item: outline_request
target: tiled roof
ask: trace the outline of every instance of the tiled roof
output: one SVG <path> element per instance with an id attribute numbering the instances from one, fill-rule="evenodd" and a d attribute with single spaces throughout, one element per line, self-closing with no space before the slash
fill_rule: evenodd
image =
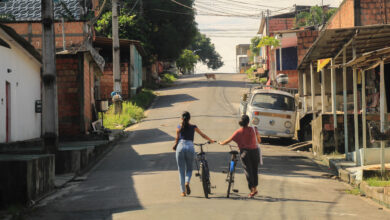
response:
<path id="1" fill-rule="evenodd" d="M 41 21 L 41 0 L 10 0 L 5 2 L 0 2 L 0 15 L 7 15 L 13 18 L 17 21 Z M 80 5 L 79 0 L 59 0 L 54 3 L 54 15 L 55 19 L 60 19 L 63 17 L 70 17 L 68 16 L 70 13 L 75 20 L 80 20 L 82 9 Z M 65 9 L 64 4 L 66 7 Z"/>

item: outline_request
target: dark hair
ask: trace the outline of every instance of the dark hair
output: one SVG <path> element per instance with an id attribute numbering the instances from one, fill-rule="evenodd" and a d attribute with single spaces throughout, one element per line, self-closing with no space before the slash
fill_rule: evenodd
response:
<path id="1" fill-rule="evenodd" d="M 182 115 L 183 123 L 182 121 L 181 131 L 183 131 L 187 129 L 188 127 L 189 129 L 189 121 L 191 117 L 189 112 L 185 111 L 185 113 L 184 111 Z"/>
<path id="2" fill-rule="evenodd" d="M 240 122 L 239 123 L 240 126 L 243 127 L 248 127 L 249 121 L 249 117 L 247 115 L 243 115 L 241 118 Z"/>

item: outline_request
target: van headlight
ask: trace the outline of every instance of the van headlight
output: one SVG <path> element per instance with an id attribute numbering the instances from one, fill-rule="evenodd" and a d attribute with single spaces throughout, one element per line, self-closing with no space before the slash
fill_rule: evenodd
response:
<path id="1" fill-rule="evenodd" d="M 290 121 L 286 121 L 284 124 L 285 127 L 287 128 L 291 128 L 292 127 L 292 123 Z"/>
<path id="2" fill-rule="evenodd" d="M 254 125 L 258 125 L 259 123 L 259 119 L 256 117 L 254 117 L 252 121 L 253 126 Z"/>

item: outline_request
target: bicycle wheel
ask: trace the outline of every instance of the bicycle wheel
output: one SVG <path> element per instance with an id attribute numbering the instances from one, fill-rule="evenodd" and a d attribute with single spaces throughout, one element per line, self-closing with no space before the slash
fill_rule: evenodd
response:
<path id="1" fill-rule="evenodd" d="M 227 194 L 227 198 L 229 198 L 231 189 L 234 182 L 234 173 L 235 169 L 234 165 L 234 161 L 231 161 L 229 165 L 228 174 L 228 179 L 227 177 L 228 185 Z"/>
<path id="2" fill-rule="evenodd" d="M 202 162 L 200 165 L 200 172 L 202 183 L 204 194 L 206 199 L 207 197 L 208 199 L 209 189 L 208 184 L 209 180 L 208 179 L 207 172 L 206 168 Z"/>

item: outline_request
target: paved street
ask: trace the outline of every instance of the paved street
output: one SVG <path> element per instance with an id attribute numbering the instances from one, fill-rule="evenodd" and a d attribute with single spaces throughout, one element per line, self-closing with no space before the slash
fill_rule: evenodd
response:
<path id="1" fill-rule="evenodd" d="M 206 147 L 211 174 L 212 185 L 216 186 L 210 199 L 204 199 L 199 178 L 194 175 L 191 183 L 192 193 L 187 198 L 180 197 L 178 173 L 174 153 L 172 149 L 176 128 L 180 121 L 180 114 L 187 109 L 192 115 L 192 123 L 197 125 L 201 130 L 213 139 L 220 140 L 229 137 L 238 126 L 237 112 L 241 93 L 245 90 L 244 75 L 219 74 L 216 81 L 208 81 L 203 77 L 196 77 L 181 79 L 181 83 L 177 86 L 158 91 L 159 97 L 147 114 L 147 118 L 141 123 L 129 129 L 129 135 L 118 144 L 87 176 L 86 180 L 72 183 L 62 190 L 63 194 L 50 201 L 44 206 L 37 208 L 28 219 L 183 219 L 333 219 L 390 219 L 390 212 L 367 199 L 346 193 L 349 186 L 336 180 L 329 179 L 326 167 L 321 167 L 298 153 L 289 151 L 283 146 L 263 144 L 265 165 L 260 169 L 260 179 L 259 194 L 253 199 L 245 198 L 249 192 L 244 174 L 239 164 L 235 187 L 239 192 L 225 199 L 227 186 L 223 172 L 226 168 L 229 158 L 228 147 L 213 144 Z M 198 135 L 194 142 L 203 142 L 202 138 Z"/>

